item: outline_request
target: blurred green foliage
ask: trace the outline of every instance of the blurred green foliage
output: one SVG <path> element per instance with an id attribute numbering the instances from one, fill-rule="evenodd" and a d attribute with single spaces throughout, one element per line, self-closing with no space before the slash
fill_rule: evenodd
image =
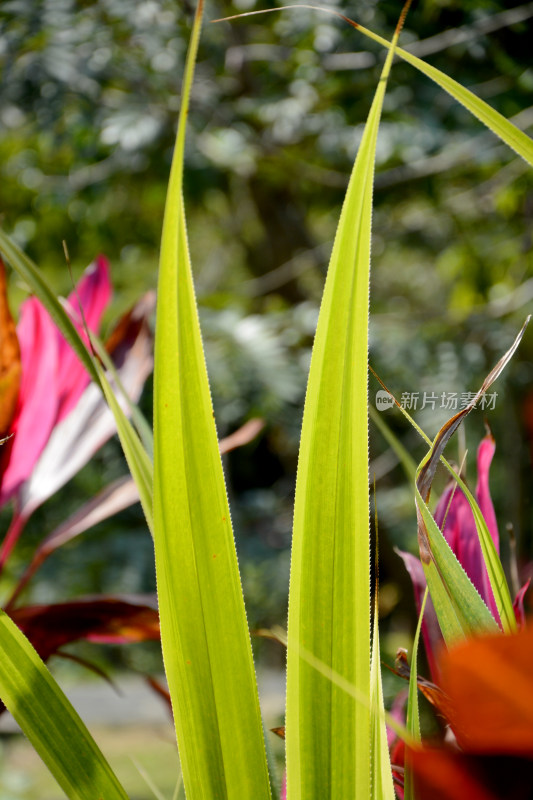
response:
<path id="1" fill-rule="evenodd" d="M 348 177 L 383 58 L 381 49 L 335 18 L 304 9 L 205 25 L 191 108 L 186 181 L 189 232 L 208 361 L 220 434 L 225 435 L 251 416 L 263 416 L 267 426 L 261 438 L 225 458 L 251 628 L 285 621 L 292 501 L 300 422 L 311 346 L 329 253 Z M 155 283 L 159 235 L 179 103 L 180 78 L 193 9 L 190 0 L 85 0 L 9 0 L 0 6 L 0 125 L 0 202 L 3 224 L 64 293 L 70 288 L 60 242 L 66 239 L 76 273 L 102 251 L 111 259 L 116 294 L 112 317 Z M 401 61 L 393 69 L 379 137 L 375 198 L 370 362 L 393 392 L 473 392 L 510 343 L 533 304 L 532 236 L 533 180 L 525 165 L 442 91 Z M 531 49 L 532 2 L 514 6 L 495 0 L 443 0 L 414 4 L 401 43 L 463 83 L 527 131 L 533 123 Z M 521 563 L 532 559 L 533 341 L 531 331 L 499 384 L 496 408 L 488 414 L 498 445 L 492 483 L 502 539 L 510 522 L 519 538 Z M 133 508 L 53 556 L 34 588 L 34 600 L 97 591 L 154 591 L 151 544 L 139 513 Z M 412 620 L 413 606 L 406 576 L 391 546 L 415 547 L 413 492 L 377 430 L 372 429 L 371 460 L 376 475 L 383 585 L 389 587 L 388 628 L 391 639 Z M 17 550 L 18 569 L 38 539 L 86 497 L 124 469 L 116 444 L 111 444 L 63 492 L 36 515 Z M 378 32 L 390 36 L 402 6 L 400 2 L 365 0 L 338 3 L 343 12 Z M 255 0 L 210 0 L 207 19 L 257 9 Z M 474 482 L 473 455 L 483 431 L 483 413 L 477 412 L 467 421 L 468 472 Z M 425 449 L 395 411 L 386 418 L 418 461 Z M 432 437 L 449 413 L 438 407 L 416 411 L 417 419 Z M 24 297 L 23 287 L 13 284 L 14 305 Z M 142 401 L 148 417 L 151 412 L 149 390 Z M 379 387 L 371 378 L 371 399 Z"/>

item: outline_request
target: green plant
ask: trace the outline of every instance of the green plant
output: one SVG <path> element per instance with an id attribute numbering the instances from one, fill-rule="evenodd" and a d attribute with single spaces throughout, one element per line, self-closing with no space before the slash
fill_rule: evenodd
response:
<path id="1" fill-rule="evenodd" d="M 380 680 L 377 617 L 371 634 L 367 398 L 369 272 L 374 161 L 382 104 L 395 53 L 440 85 L 532 165 L 533 143 L 522 132 L 458 83 L 397 47 L 407 5 L 391 43 L 348 20 L 358 31 L 389 48 L 349 184 L 330 263 L 315 340 L 304 413 L 296 494 L 287 645 L 287 789 L 289 798 L 392 798 L 394 792 L 385 734 L 385 716 Z M 78 333 L 35 266 L 1 233 L 0 250 L 45 302 L 111 406 L 128 463 L 136 481 L 155 546 L 162 642 L 186 792 L 189 798 L 269 798 L 274 791 L 269 776 L 248 630 L 205 366 L 188 249 L 182 186 L 186 121 L 203 11 L 203 0 L 199 0 L 183 84 L 182 103 L 163 226 L 159 280 L 155 358 L 153 483 L 152 463 L 134 426 L 126 419 L 100 363 L 92 359 Z M 15 625 L 5 616 L 1 617 L 0 642 L 6 656 L 0 675 L 0 693 L 70 798 L 112 799 L 126 796 L 83 727 Z M 469 408 L 441 431 L 418 470 L 415 488 L 422 559 L 441 628 L 447 641 L 499 627 L 444 540 L 426 503 L 434 472 L 449 438 Z M 472 497 L 472 506 L 503 628 L 511 632 L 515 624 L 500 562 L 490 548 L 482 517 Z M 410 732 L 398 727 L 405 741 L 413 748 L 418 734 L 414 670 L 408 712 Z M 42 719 L 47 713 L 58 727 L 69 723 L 56 745 Z M 493 380 L 510 358 L 511 350 L 489 377 Z"/>

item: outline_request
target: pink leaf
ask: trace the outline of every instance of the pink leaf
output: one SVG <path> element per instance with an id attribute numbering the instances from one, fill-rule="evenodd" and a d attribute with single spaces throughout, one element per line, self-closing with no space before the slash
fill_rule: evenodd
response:
<path id="1" fill-rule="evenodd" d="M 79 306 L 81 302 L 85 322 L 91 331 L 97 333 L 102 315 L 111 299 L 112 289 L 109 274 L 109 265 L 107 259 L 99 255 L 96 260 L 86 270 L 75 291 L 70 294 L 67 302 L 74 322 L 83 340 L 87 343 L 87 335 L 81 318 Z M 58 415 L 57 422 L 61 421 L 75 405 L 89 382 L 89 376 L 75 352 L 61 334 L 57 330 L 59 352 L 58 383 L 60 390 Z"/>
<path id="2" fill-rule="evenodd" d="M 433 680 L 438 681 L 439 673 L 436 655 L 443 644 L 443 640 L 435 611 L 430 597 L 428 597 L 422 625 L 422 634 L 429 668 Z M 415 603 L 418 616 L 420 613 L 423 597 L 427 584 L 422 564 L 417 557 L 407 552 L 395 550 L 403 560 L 412 582 L 415 596 Z"/>
<path id="3" fill-rule="evenodd" d="M 115 420 L 99 388 L 93 382 L 85 388 L 71 412 L 56 425 L 31 475 L 20 491 L 20 505 L 22 513 L 28 516 L 40 505 L 60 488 L 82 468 L 105 442 L 116 432 Z M 131 325 L 135 330 L 135 336 L 130 338 L 127 327 L 123 332 L 128 345 L 124 352 L 120 352 L 121 362 L 117 369 L 122 384 L 133 403 L 138 401 L 145 381 L 152 369 L 152 337 L 145 318 L 152 308 L 146 297 L 141 299 L 129 316 L 134 316 Z M 119 397 L 122 407 L 129 413 L 125 401 Z M 136 308 L 141 310 L 140 321 L 136 315 Z M 120 354 L 115 349 L 113 356 Z"/>
<path id="4" fill-rule="evenodd" d="M 56 419 L 58 403 L 58 380 L 57 375 L 58 353 L 57 331 L 49 315 L 35 298 L 31 298 L 23 304 L 19 324 L 17 330 L 21 352 L 22 372 L 19 399 L 11 430 L 14 435 L 5 450 L 3 457 L 8 462 L 3 473 L 0 497 L 0 504 L 3 504 L 14 495 L 30 474 L 48 439 Z"/>
<path id="5" fill-rule="evenodd" d="M 472 511 L 462 491 L 452 483 L 445 490 L 436 507 L 434 517 L 437 524 L 442 530 L 444 536 L 475 587 L 497 620 L 498 618 L 497 608 L 490 584 Z M 495 448 L 493 437 L 488 435 L 482 441 L 478 449 L 478 481 L 476 490 L 477 500 L 498 552 L 499 549 L 499 539 L 495 515 L 489 488 L 489 470 Z"/>
<path id="6" fill-rule="evenodd" d="M 524 606 L 524 601 L 531 582 L 531 577 L 527 581 L 517 594 L 513 604 L 515 615 L 519 629 L 525 628 L 526 622 L 526 614 Z"/>

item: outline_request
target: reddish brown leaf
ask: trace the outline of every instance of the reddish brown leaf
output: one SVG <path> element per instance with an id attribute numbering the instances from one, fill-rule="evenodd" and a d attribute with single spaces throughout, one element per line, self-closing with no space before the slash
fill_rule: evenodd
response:
<path id="1" fill-rule="evenodd" d="M 154 691 L 163 701 L 167 707 L 172 715 L 172 706 L 171 702 L 170 693 L 167 688 L 152 676 L 146 676 L 146 680 L 148 684 Z"/>
<path id="2" fill-rule="evenodd" d="M 11 611 L 10 616 L 31 642 L 43 660 L 46 660 L 61 647 L 71 642 L 82 639 L 102 643 L 124 643 L 159 639 L 159 623 L 157 611 L 147 605 L 110 597 L 93 599 L 89 598 L 51 605 L 29 606 Z"/>
<path id="3" fill-rule="evenodd" d="M 126 356 L 137 341 L 143 329 L 149 329 L 148 321 L 155 308 L 155 292 L 147 292 L 133 307 L 121 317 L 105 344 L 105 348 L 117 367 L 121 367 Z"/>
<path id="4" fill-rule="evenodd" d="M 451 712 L 450 701 L 445 692 L 438 686 L 434 683 L 417 674 L 417 685 L 419 690 L 433 707 L 444 717 L 448 719 Z M 396 654 L 394 669 L 385 663 L 385 665 L 390 671 L 407 681 L 410 681 L 410 667 L 408 663 L 406 651 L 401 647 Z"/>

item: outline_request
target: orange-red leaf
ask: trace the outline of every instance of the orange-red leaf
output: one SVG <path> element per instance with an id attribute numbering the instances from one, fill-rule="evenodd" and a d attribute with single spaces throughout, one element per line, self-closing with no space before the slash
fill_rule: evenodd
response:
<path id="1" fill-rule="evenodd" d="M 455 647 L 443 656 L 441 663 L 441 687 L 449 697 L 454 708 L 452 724 L 461 746 L 469 752 L 520 755 L 533 758 L 533 628 L 525 629 L 517 634 L 504 636 L 500 635 L 475 638 Z"/>
<path id="2" fill-rule="evenodd" d="M 411 751 L 411 761 L 415 777 L 415 797 L 419 800 L 529 800 L 533 795 L 533 629 L 526 629 L 516 634 L 478 637 L 459 644 L 443 655 L 440 661 L 441 686 L 449 701 L 446 713 L 457 741 L 440 747 L 421 747 Z"/>
<path id="3" fill-rule="evenodd" d="M 14 415 L 19 392 L 21 370 L 20 349 L 14 321 L 10 312 L 7 295 L 7 284 L 5 268 L 3 263 L 0 259 L 0 437 L 4 436 L 8 431 Z"/>

